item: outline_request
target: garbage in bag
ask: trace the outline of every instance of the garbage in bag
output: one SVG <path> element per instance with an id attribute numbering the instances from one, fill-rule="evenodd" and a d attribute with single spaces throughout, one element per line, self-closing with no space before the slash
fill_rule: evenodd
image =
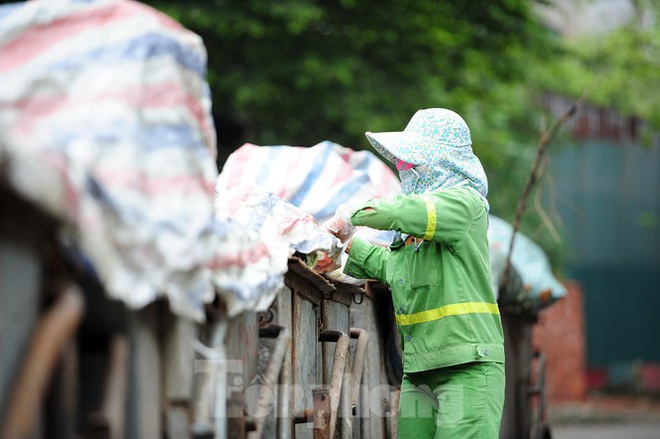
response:
<path id="1" fill-rule="evenodd" d="M 312 216 L 304 212 L 289 202 L 277 196 L 263 187 L 252 185 L 235 187 L 217 191 L 215 203 L 216 218 L 223 221 L 232 219 L 242 224 L 250 230 L 259 234 L 262 241 L 267 243 L 281 258 L 280 262 L 285 271 L 290 256 L 298 253 L 303 256 L 310 267 L 321 274 L 339 268 L 339 256 L 342 250 L 339 240 L 326 232 Z M 284 246 L 286 250 L 277 248 Z"/>
<path id="2" fill-rule="evenodd" d="M 284 277 L 287 271 L 288 247 L 274 242 L 267 242 L 263 240 L 259 233 L 247 229 L 241 222 L 234 220 L 215 221 L 216 230 L 214 237 L 217 246 L 216 255 L 210 263 L 211 275 L 213 283 L 226 306 L 227 317 L 233 317 L 245 311 L 264 311 L 269 308 L 278 291 L 284 286 Z"/>
<path id="3" fill-rule="evenodd" d="M 356 151 L 329 141 L 325 141 L 311 147 L 271 146 L 244 145 L 229 156 L 217 181 L 216 190 L 218 194 L 238 187 L 255 186 L 265 187 L 276 197 L 285 199 L 316 219 L 321 224 L 332 216 L 341 205 L 358 206 L 372 198 L 395 195 L 401 192 L 400 182 L 392 170 L 376 155 L 368 151 Z M 552 274 L 550 265 L 543 251 L 526 236 L 518 234 L 512 257 L 512 276 L 520 280 L 520 288 L 509 288 L 509 295 L 503 299 L 505 303 L 515 303 L 538 309 L 548 305 L 565 294 L 565 288 Z M 506 221 L 491 215 L 488 234 L 492 275 L 491 284 L 497 298 L 512 228 Z M 391 243 L 394 234 L 358 226 L 355 234 L 376 244 L 386 246 Z M 344 252 L 341 256 L 341 268 L 325 273 L 328 277 L 347 283 L 359 285 L 365 282 L 346 275 L 342 272 L 347 256 Z M 273 203 L 272 199 L 265 197 L 264 203 Z"/>
<path id="4" fill-rule="evenodd" d="M 505 288 L 504 297 L 498 297 L 499 304 L 521 306 L 526 309 L 536 311 L 548 306 L 558 299 L 565 296 L 566 288 L 554 276 L 548 258 L 540 247 L 521 232 L 517 232 L 511 256 L 511 263 L 516 274 L 520 279 L 520 286 Z M 490 214 L 489 221 L 488 238 L 489 242 L 491 271 L 491 286 L 497 298 L 499 291 L 499 286 L 505 266 L 513 230 L 512 225 L 506 221 Z"/>
<path id="5" fill-rule="evenodd" d="M 1 178 L 16 192 L 62 221 L 64 238 L 78 248 L 89 261 L 109 295 L 135 309 L 165 295 L 175 313 L 199 320 L 204 318 L 203 304 L 215 298 L 216 288 L 227 298 L 256 300 L 256 295 L 281 281 L 282 274 L 273 269 L 268 275 L 249 277 L 241 263 L 248 260 L 268 266 L 270 254 L 262 243 L 231 224 L 219 224 L 213 213 L 214 188 L 217 177 L 215 131 L 211 114 L 211 97 L 206 78 L 206 50 L 200 37 L 159 11 L 136 1 L 123 0 L 73 1 L 36 1 L 0 6 L 0 156 L 3 166 Z"/>
<path id="6" fill-rule="evenodd" d="M 400 193 L 400 183 L 392 170 L 370 151 L 357 151 L 329 141 L 324 141 L 311 147 L 243 145 L 229 156 L 217 181 L 216 192 L 220 198 L 224 193 L 242 187 L 264 187 L 277 198 L 285 200 L 299 210 L 287 210 L 295 218 L 299 218 L 300 213 L 304 213 L 316 219 L 315 224 L 320 224 L 332 217 L 340 206 L 358 206 L 372 198 L 393 195 Z M 343 274 L 341 267 L 345 265 L 346 255 L 337 256 L 330 254 L 331 258 L 322 269 L 328 277 L 347 283 L 360 285 L 365 282 Z M 355 234 L 377 245 L 387 246 L 392 242 L 393 232 L 359 227 Z M 315 234 L 319 231 L 309 229 L 308 241 L 313 242 L 319 239 Z M 330 269 L 338 261 L 341 266 Z M 274 203 L 271 198 L 269 202 L 264 198 L 263 203 Z M 333 236 L 322 230 L 323 235 Z"/>
<path id="7" fill-rule="evenodd" d="M 220 174 L 216 188 L 219 191 L 235 186 L 256 185 L 268 188 L 271 192 L 311 215 L 320 223 L 329 219 L 341 204 L 358 205 L 372 198 L 393 195 L 400 193 L 400 184 L 395 174 L 374 154 L 369 151 L 357 151 L 327 140 L 310 147 L 294 146 L 259 146 L 248 143 L 240 147 L 229 156 Z"/>

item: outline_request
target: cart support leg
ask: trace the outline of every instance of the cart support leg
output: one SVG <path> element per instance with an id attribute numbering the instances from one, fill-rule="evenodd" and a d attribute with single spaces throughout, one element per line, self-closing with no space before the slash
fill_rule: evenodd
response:
<path id="1" fill-rule="evenodd" d="M 43 398 L 54 368 L 63 349 L 72 337 L 81 322 L 84 312 L 84 301 L 82 293 L 75 284 L 71 283 L 64 287 L 56 302 L 42 317 L 33 336 L 11 397 L 0 437 L 7 439 L 23 438 L 29 434 L 39 410 L 40 402 Z"/>

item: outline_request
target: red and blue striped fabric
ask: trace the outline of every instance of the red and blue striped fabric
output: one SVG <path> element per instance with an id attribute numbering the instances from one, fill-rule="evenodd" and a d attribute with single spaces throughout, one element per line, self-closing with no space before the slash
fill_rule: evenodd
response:
<path id="1" fill-rule="evenodd" d="M 201 38 L 157 10 L 135 1 L 121 0 L 76 1 L 72 0 L 38 0 L 0 6 L 0 156 L 8 162 L 4 177 L 16 191 L 66 223 L 70 239 L 90 261 L 109 294 L 132 307 L 142 307 L 160 295 L 166 295 L 176 313 L 202 320 L 204 303 L 213 299 L 216 288 L 229 299 L 257 303 L 260 294 L 280 285 L 283 273 L 272 261 L 267 247 L 258 239 L 245 236 L 240 227 L 214 220 L 213 203 L 217 175 L 215 131 L 210 113 L 211 99 L 206 77 L 206 50 Z"/>
<path id="2" fill-rule="evenodd" d="M 345 255 L 334 255 L 334 244 L 328 244 L 327 238 L 333 238 L 318 225 L 333 216 L 340 205 L 356 207 L 372 198 L 398 194 L 401 190 L 399 180 L 388 166 L 370 151 L 357 151 L 329 141 L 324 141 L 311 147 L 291 146 L 261 146 L 245 144 L 230 155 L 224 165 L 216 185 L 216 214 L 224 218 L 235 212 L 240 212 L 239 217 L 249 218 L 244 225 L 249 229 L 256 229 L 253 224 L 266 217 L 273 221 L 284 239 L 294 250 L 306 247 L 329 252 L 334 263 L 340 262 L 333 259 L 342 256 L 342 266 L 345 262 Z M 394 232 L 359 227 L 356 234 L 376 244 L 387 246 L 391 241 Z M 359 284 L 364 282 L 345 276 L 340 268 L 325 274 L 330 278 L 347 283 Z M 288 209 L 274 199 L 285 200 L 296 208 Z M 299 225 L 312 223 L 316 226 L 303 227 Z M 271 193 L 272 197 L 264 195 L 264 191 Z M 262 230 L 262 236 L 268 235 Z"/>
<path id="3" fill-rule="evenodd" d="M 258 146 L 247 143 L 230 155 L 224 166 L 216 187 L 216 193 L 232 187 L 248 185 L 263 186 L 278 196 L 285 199 L 322 222 L 330 218 L 341 204 L 357 205 L 371 198 L 397 194 L 400 190 L 400 183 L 396 176 L 379 158 L 369 151 L 357 151 L 329 141 L 325 141 L 310 147 L 276 146 Z"/>
<path id="4" fill-rule="evenodd" d="M 237 201 L 236 193 L 241 193 L 239 188 L 250 187 L 262 187 L 293 204 L 322 223 L 334 214 L 339 205 L 357 206 L 370 198 L 395 195 L 401 192 L 401 186 L 395 174 L 376 156 L 368 151 L 356 151 L 326 140 L 312 147 L 260 146 L 246 144 L 229 156 L 218 179 L 216 187 L 216 203 Z M 524 300 L 526 305 L 539 310 L 565 295 L 565 288 L 553 275 L 546 256 L 539 246 L 518 232 L 518 241 L 514 248 L 511 261 L 523 280 L 526 297 L 515 296 L 506 300 Z M 512 225 L 501 219 L 491 215 L 488 236 L 490 249 L 491 283 L 494 292 L 497 297 Z M 375 231 L 367 228 L 359 228 L 356 233 L 376 244 L 387 245 L 391 242 L 392 233 Z M 332 278 L 349 283 L 356 283 L 354 279 L 342 275 L 341 270 L 326 274 Z M 256 217 L 260 217 L 269 206 L 251 206 Z"/>

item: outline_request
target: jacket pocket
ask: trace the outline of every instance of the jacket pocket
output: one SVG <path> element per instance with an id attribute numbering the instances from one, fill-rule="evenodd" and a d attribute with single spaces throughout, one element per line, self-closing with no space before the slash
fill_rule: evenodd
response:
<path id="1" fill-rule="evenodd" d="M 438 280 L 438 275 L 440 268 L 441 261 L 438 248 L 440 245 L 429 242 L 424 242 L 417 251 L 413 247 L 408 247 L 409 251 L 406 256 L 408 257 L 408 268 L 410 287 L 413 289 L 435 286 Z"/>

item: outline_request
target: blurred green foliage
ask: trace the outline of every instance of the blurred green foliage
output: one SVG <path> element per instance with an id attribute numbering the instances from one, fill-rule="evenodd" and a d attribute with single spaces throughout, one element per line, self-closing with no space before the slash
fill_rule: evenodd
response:
<path id="1" fill-rule="evenodd" d="M 402 130 L 417 108 L 448 107 L 463 115 L 471 128 L 475 150 L 482 160 L 491 181 L 493 211 L 510 220 L 531 162 L 537 140 L 542 109 L 537 108 L 532 66 L 540 63 L 554 52 L 555 43 L 552 34 L 538 22 L 529 0 L 487 0 L 464 2 L 428 0 L 381 0 L 377 1 L 327 0 L 198 0 L 176 1 L 157 0 L 146 2 L 164 11 L 201 36 L 208 48 L 209 75 L 219 139 L 220 164 L 232 150 L 246 142 L 264 145 L 312 145 L 327 139 L 355 149 L 370 148 L 363 132 Z"/>
<path id="2" fill-rule="evenodd" d="M 490 180 L 492 212 L 510 222 L 534 156 L 541 128 L 553 122 L 539 101 L 545 91 L 577 98 L 588 88 L 590 102 L 647 120 L 651 129 L 660 129 L 660 3 L 655 0 L 632 0 L 640 12 L 631 23 L 605 36 L 587 37 L 567 41 L 546 28 L 534 12 L 534 6 L 550 0 L 475 0 L 471 1 L 417 0 L 148 0 L 142 1 L 163 11 L 202 37 L 208 52 L 208 78 L 213 96 L 213 109 L 218 135 L 219 167 L 234 149 L 246 142 L 264 145 L 312 145 L 327 139 L 355 149 L 370 149 L 363 132 L 401 130 L 418 108 L 448 107 L 463 115 L 471 128 L 475 152 L 481 158 Z M 524 217 L 522 230 L 540 243 L 556 261 L 562 247 L 548 232 L 548 221 L 542 221 L 532 198 Z"/>
<path id="3" fill-rule="evenodd" d="M 556 39 L 551 56 L 538 63 L 531 64 L 531 86 L 538 90 L 545 90 L 577 100 L 586 90 L 588 104 L 615 110 L 621 114 L 646 121 L 639 135 L 642 146 L 649 146 L 660 129 L 660 3 L 656 0 L 632 0 L 636 15 L 628 23 L 606 34 L 583 35 L 569 39 Z M 561 267 L 567 256 L 565 247 L 550 232 L 550 227 L 555 227 L 561 236 L 562 228 L 561 219 L 553 215 L 552 181 L 543 181 L 541 187 L 550 203 L 545 203 L 548 220 L 539 221 L 539 210 L 530 204 L 523 221 L 525 231 L 545 249 L 556 267 Z M 564 131 L 554 140 L 557 148 L 562 142 L 574 146 L 575 140 L 560 138 L 568 136 Z M 640 224 L 645 227 L 652 223 L 651 216 L 640 216 Z"/>
<path id="4" fill-rule="evenodd" d="M 643 119 L 648 123 L 647 130 L 656 132 L 660 129 L 660 3 L 655 0 L 633 0 L 637 12 L 630 22 L 605 35 L 587 35 L 580 38 L 560 41 L 559 54 L 546 62 L 535 66 L 536 85 L 570 97 L 579 97 L 584 90 L 588 90 L 588 99 L 591 104 L 614 109 L 622 114 Z M 642 133 L 642 137 L 650 138 L 647 133 Z"/>

